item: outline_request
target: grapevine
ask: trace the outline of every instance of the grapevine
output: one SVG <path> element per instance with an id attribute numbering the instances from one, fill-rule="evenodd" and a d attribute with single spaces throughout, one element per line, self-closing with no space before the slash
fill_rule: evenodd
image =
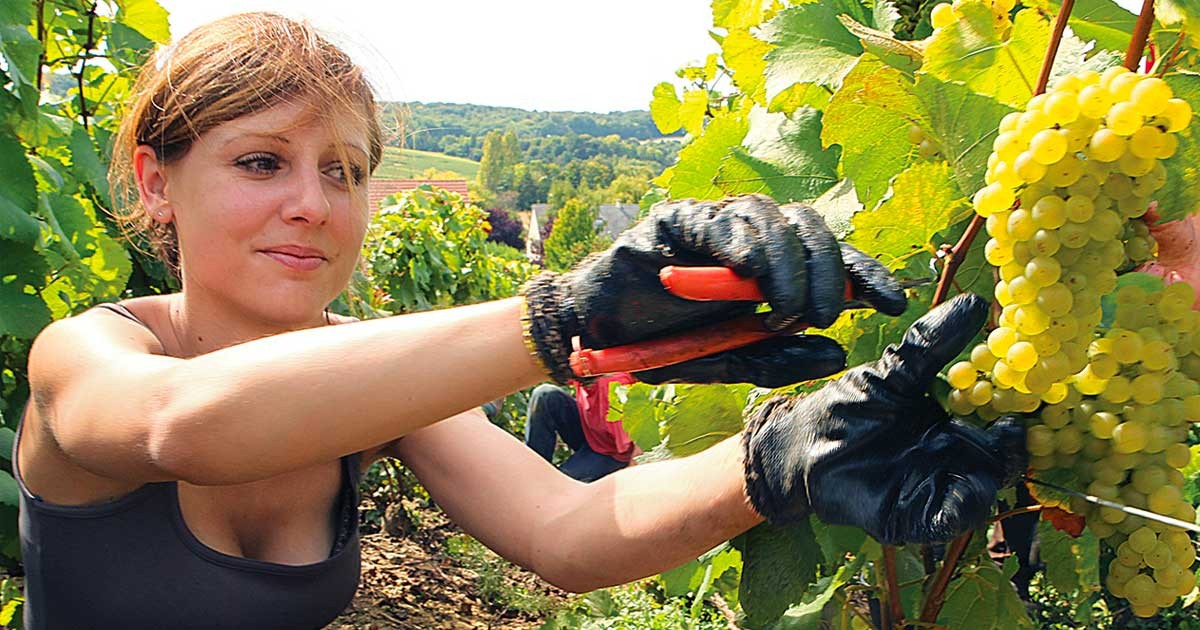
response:
<path id="1" fill-rule="evenodd" d="M 973 197 L 975 211 L 987 221 L 986 259 L 1000 272 L 994 291 L 1000 310 L 997 327 L 963 360 L 948 368 L 948 407 L 959 415 L 977 414 L 986 421 L 1011 412 L 1037 414 L 1027 436 L 1032 470 L 1065 476 L 1090 494 L 1193 522 L 1195 510 L 1182 499 L 1183 475 L 1178 472 L 1189 464 L 1187 419 L 1200 417 L 1200 357 L 1196 357 L 1192 334 L 1200 325 L 1200 313 L 1190 310 L 1196 296 L 1190 284 L 1179 282 L 1151 292 L 1130 284 L 1116 292 L 1116 315 L 1110 326 L 1102 326 L 1101 297 L 1118 289 L 1118 270 L 1148 259 L 1154 246 L 1142 218 L 1167 176 L 1161 161 L 1175 154 L 1178 133 L 1190 124 L 1191 108 L 1163 80 L 1115 67 L 1101 73 L 1085 72 L 1062 78 L 1051 92 L 1033 97 L 1025 109 L 1002 118 L 983 187 Z M 1089 529 L 1116 551 L 1104 581 L 1112 594 L 1129 600 L 1136 615 L 1148 618 L 1193 589 L 1195 552 L 1186 532 L 1073 498 L 1067 502 L 1039 495 L 1040 502 L 1083 516 Z"/>

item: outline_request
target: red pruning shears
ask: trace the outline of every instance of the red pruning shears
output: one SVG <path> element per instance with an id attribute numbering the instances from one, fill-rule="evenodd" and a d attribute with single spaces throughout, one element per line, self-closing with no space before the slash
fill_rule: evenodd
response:
<path id="1" fill-rule="evenodd" d="M 576 375 L 586 377 L 623 372 L 633 372 L 663 367 L 738 348 L 779 335 L 794 334 L 810 326 L 806 323 L 798 323 L 778 331 L 769 331 L 765 325 L 766 314 L 757 314 L 690 330 L 643 342 L 603 349 L 576 349 L 570 356 L 570 366 Z M 700 301 L 765 301 L 756 281 L 739 275 L 725 267 L 688 267 L 668 266 L 660 270 L 660 281 L 669 292 L 683 298 Z M 868 306 L 856 300 L 852 287 L 848 282 L 845 295 L 848 308 L 860 308 Z M 916 286 L 928 281 L 919 280 L 901 282 L 902 287 Z"/>

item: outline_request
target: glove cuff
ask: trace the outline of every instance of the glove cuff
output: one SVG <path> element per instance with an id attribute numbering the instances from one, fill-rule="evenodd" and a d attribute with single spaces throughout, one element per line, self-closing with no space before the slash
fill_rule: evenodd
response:
<path id="1" fill-rule="evenodd" d="M 793 524 L 808 516 L 810 509 L 803 472 L 782 461 L 782 453 L 775 448 L 762 449 L 763 442 L 774 442 L 768 434 L 778 429 L 775 419 L 780 412 L 784 414 L 796 399 L 780 396 L 769 400 L 755 410 L 748 419 L 742 435 L 742 444 L 746 493 L 753 509 L 771 523 L 780 525 Z M 785 471 L 778 468 L 794 468 Z M 777 485 L 790 487 L 773 487 Z"/>
<path id="2" fill-rule="evenodd" d="M 557 273 L 545 271 L 526 282 L 520 292 L 524 299 L 522 323 L 524 337 L 532 353 L 556 382 L 562 385 L 581 380 L 572 371 L 570 365 L 571 341 L 578 333 L 579 327 L 573 301 L 562 288 L 561 276 Z"/>

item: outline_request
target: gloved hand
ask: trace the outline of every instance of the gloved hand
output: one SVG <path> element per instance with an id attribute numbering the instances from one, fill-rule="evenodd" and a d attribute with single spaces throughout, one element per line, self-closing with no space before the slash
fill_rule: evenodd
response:
<path id="1" fill-rule="evenodd" d="M 881 542 L 889 544 L 942 542 L 984 522 L 999 488 L 1014 481 L 1026 466 L 1024 427 L 1017 419 L 1001 418 L 985 431 L 949 416 L 928 393 L 938 371 L 962 351 L 987 319 L 988 303 L 980 297 L 966 293 L 931 311 L 911 325 L 900 344 L 889 346 L 879 360 L 851 369 L 844 376 L 805 398 L 781 397 L 770 400 L 754 412 L 743 435 L 747 491 L 755 510 L 774 523 L 794 522 L 812 511 L 825 522 L 859 526 Z"/>
<path id="2" fill-rule="evenodd" d="M 768 197 L 752 195 L 718 201 L 674 201 L 658 204 L 647 217 L 621 235 L 608 250 L 591 256 L 567 274 L 543 272 L 524 287 L 529 335 L 543 363 L 560 384 L 575 379 L 568 364 L 572 337 L 579 336 L 584 347 L 605 348 L 637 342 L 754 313 L 756 305 L 750 302 L 689 300 L 672 295 L 662 285 L 657 272 L 664 266 L 725 266 L 744 276 L 756 279 L 772 310 L 766 325 L 775 331 L 801 320 L 821 328 L 832 323 L 843 308 L 846 277 L 862 297 L 881 312 L 896 315 L 907 305 L 902 290 L 883 265 L 849 246 L 839 244 L 814 209 L 799 205 L 784 206 L 786 214 Z M 776 338 L 695 361 L 635 374 L 655 382 L 683 379 L 693 382 L 754 382 L 758 379 L 785 384 L 827 375 L 843 368 L 845 354 L 832 340 L 811 335 Z"/>

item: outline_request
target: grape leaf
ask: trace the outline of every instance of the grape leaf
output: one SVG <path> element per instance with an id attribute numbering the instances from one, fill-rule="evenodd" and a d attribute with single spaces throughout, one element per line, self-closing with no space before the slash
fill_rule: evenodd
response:
<path id="1" fill-rule="evenodd" d="M 940 146 L 944 155 L 954 167 L 954 179 L 963 195 L 969 196 L 983 186 L 987 163 L 1000 120 L 1013 109 L 992 99 L 975 93 L 960 84 L 942 81 L 927 75 L 918 75 L 915 92 L 927 116 L 928 124 L 926 131 Z"/>
<path id="2" fill-rule="evenodd" d="M 644 451 L 650 451 L 661 442 L 658 414 L 656 408 L 657 403 L 652 397 L 655 387 L 644 383 L 635 383 L 628 385 L 617 384 L 610 389 L 610 403 L 607 417 L 607 421 L 620 421 L 624 429 L 637 446 Z"/>
<path id="3" fill-rule="evenodd" d="M 1196 186 L 1200 178 L 1200 117 L 1194 116 L 1190 125 L 1178 134 L 1178 147 L 1175 155 L 1162 162 L 1167 171 L 1167 184 L 1154 195 L 1160 201 L 1158 211 L 1163 222 L 1179 219 L 1194 213 L 1200 208 L 1200 189 Z M 1184 99 L 1196 110 L 1200 112 L 1200 74 L 1177 72 L 1165 77 L 1177 97 Z"/>
<path id="4" fill-rule="evenodd" d="M 39 55 L 41 51 L 41 45 L 29 31 L 29 25 L 34 22 L 34 4 L 29 2 L 4 2 L 0 10 L 0 53 L 5 63 L 5 70 L 16 86 L 35 87 Z M 33 90 L 32 94 L 35 98 L 35 106 L 37 93 Z M 23 101 L 28 93 L 23 93 L 21 97 Z"/>
<path id="5" fill-rule="evenodd" d="M 116 21 L 137 31 L 154 42 L 164 44 L 170 41 L 170 30 L 168 12 L 155 0 L 119 0 L 119 9 L 116 15 Z"/>
<path id="6" fill-rule="evenodd" d="M 1129 46 L 1131 34 L 1136 22 L 1136 15 L 1112 0 L 1077 0 L 1072 10 L 1068 24 L 1075 35 L 1086 41 L 1095 41 L 1100 48 L 1122 52 Z M 1060 0 L 1050 0 L 1050 4 L 1056 8 L 1061 6 Z"/>
<path id="7" fill-rule="evenodd" d="M 876 258 L 893 270 L 904 267 L 912 256 L 925 252 L 931 256 L 936 248 L 931 242 L 934 235 L 948 227 L 954 218 L 960 215 L 967 202 L 949 180 L 950 168 L 943 162 L 918 162 L 896 176 L 893 185 L 894 194 L 877 209 L 856 214 L 853 219 L 854 230 L 847 241 Z"/>
<path id="8" fill-rule="evenodd" d="M 836 185 L 811 202 L 812 207 L 821 215 L 827 225 L 837 238 L 844 239 L 852 229 L 852 217 L 864 208 L 858 199 L 858 195 L 853 182 L 848 179 L 844 179 Z"/>
<path id="9" fill-rule="evenodd" d="M 945 603 L 938 618 L 938 624 L 950 628 L 970 628 L 974 630 L 1009 630 L 1034 627 L 1022 603 L 1004 572 L 989 563 L 965 568 L 955 580 L 947 587 Z"/>
<path id="10" fill-rule="evenodd" d="M 749 116 L 750 128 L 742 144 L 744 149 L 735 149 L 720 166 L 716 182 L 727 194 L 764 193 L 782 202 L 814 199 L 838 182 L 837 167 L 840 148 L 825 149 L 820 145 L 821 112 L 808 107 L 799 109 L 791 117 L 770 113 L 760 107 L 754 107 Z"/>
<path id="11" fill-rule="evenodd" d="M 742 554 L 743 561 L 742 578 L 739 590 L 739 598 L 751 624 L 756 626 L 775 620 L 794 603 L 799 601 L 816 576 L 816 568 L 822 554 L 809 522 L 805 520 L 793 526 L 785 527 L 764 523 L 733 539 L 733 544 Z"/>
<path id="12" fill-rule="evenodd" d="M 757 25 L 762 22 L 764 3 L 760 0 L 712 0 L 713 27 L 724 28 L 731 30 L 739 29 L 747 29 Z"/>
<path id="13" fill-rule="evenodd" d="M 909 42 L 896 39 L 889 31 L 885 32 L 863 25 L 842 14 L 839 19 L 849 32 L 858 37 L 865 50 L 873 54 L 888 65 L 910 74 L 922 65 L 923 55 L 921 49 Z"/>
<path id="14" fill-rule="evenodd" d="M 673 133 L 681 128 L 682 124 L 679 117 L 679 109 L 680 103 L 675 86 L 669 82 L 661 82 L 653 88 L 650 106 L 651 117 L 660 133 L 665 135 Z"/>
<path id="15" fill-rule="evenodd" d="M 1041 560 L 1045 565 L 1046 577 L 1057 590 L 1077 603 L 1082 602 L 1100 589 L 1099 562 L 1099 541 L 1090 531 L 1085 530 L 1077 539 L 1054 528 L 1049 522 L 1041 521 L 1038 526 Z"/>
<path id="16" fill-rule="evenodd" d="M 44 283 L 49 270 L 44 259 L 34 248 L 32 244 L 0 238 L 0 260 L 4 261 L 3 270 L 0 274 L 0 335 L 10 335 L 25 339 L 32 339 L 51 319 L 49 310 L 37 291 Z"/>
<path id="17" fill-rule="evenodd" d="M 765 56 L 772 46 L 755 37 L 746 30 L 731 30 L 722 41 L 722 55 L 726 65 L 731 71 L 733 80 L 741 92 L 760 105 L 766 104 L 764 71 L 766 67 Z"/>
<path id="18" fill-rule="evenodd" d="M 842 146 L 842 169 L 845 176 L 852 180 L 861 202 L 868 208 L 874 208 L 887 192 L 892 177 L 906 168 L 915 159 L 915 148 L 907 139 L 907 128 L 924 120 L 920 104 L 913 94 L 912 83 L 897 70 L 885 66 L 873 57 L 866 56 L 847 76 L 841 89 L 837 91 L 825 110 L 821 140 L 827 146 L 835 144 Z"/>
<path id="19" fill-rule="evenodd" d="M 873 0 L 872 19 L 875 27 L 889 33 L 893 32 L 897 23 L 900 19 L 901 15 L 894 2 L 890 0 Z"/>
<path id="20" fill-rule="evenodd" d="M 812 600 L 789 608 L 777 621 L 766 626 L 766 630 L 807 630 L 822 627 L 822 615 L 825 608 L 837 592 L 841 588 L 851 581 L 862 567 L 863 559 L 858 557 L 852 561 L 842 565 L 834 575 L 820 579 L 815 586 L 816 595 Z"/>
<path id="21" fill-rule="evenodd" d="M 37 241 L 40 231 L 39 223 L 29 214 L 34 212 L 37 206 L 36 182 L 31 165 L 25 157 L 25 151 L 15 137 L 0 134 L 0 238 L 26 243 L 33 243 Z"/>
<path id="22" fill-rule="evenodd" d="M 736 388 L 719 385 L 677 386 L 672 408 L 662 423 L 661 433 L 664 438 L 664 445 L 674 456 L 681 457 L 699 452 L 741 431 L 743 427 L 743 412 L 746 402 L 744 395 Z"/>
<path id="23" fill-rule="evenodd" d="M 853 0 L 826 0 L 821 2 L 804 4 L 786 9 L 761 28 L 762 37 L 775 47 L 766 55 L 767 65 L 765 76 L 768 101 L 795 83 L 815 83 L 835 90 L 841 85 L 841 81 L 857 62 L 863 50 L 860 40 L 848 31 L 837 17 L 842 14 L 848 14 L 859 22 L 868 22 L 861 4 Z"/>
<path id="24" fill-rule="evenodd" d="M 777 94 L 769 101 L 768 112 L 790 114 L 802 107 L 810 107 L 815 109 L 822 110 L 826 107 L 832 95 L 832 90 L 823 86 L 813 83 L 796 83 Z"/>
<path id="25" fill-rule="evenodd" d="M 1009 39 L 1002 42 L 996 28 L 991 8 L 975 0 L 969 0 L 958 5 L 964 18 L 936 32 L 925 50 L 925 62 L 921 71 L 944 81 L 960 81 L 974 91 L 1011 106 L 1022 107 L 1033 95 L 1043 59 L 1050 37 L 1050 25 L 1036 10 L 1026 9 L 1017 14 Z"/>
<path id="26" fill-rule="evenodd" d="M 694 140 L 680 151 L 677 163 L 660 177 L 657 181 L 666 188 L 672 198 L 718 199 L 724 196 L 724 192 L 715 181 L 722 161 L 733 147 L 739 146 L 748 131 L 748 123 L 745 115 L 739 112 L 723 112 L 714 117 L 702 135 Z"/>

